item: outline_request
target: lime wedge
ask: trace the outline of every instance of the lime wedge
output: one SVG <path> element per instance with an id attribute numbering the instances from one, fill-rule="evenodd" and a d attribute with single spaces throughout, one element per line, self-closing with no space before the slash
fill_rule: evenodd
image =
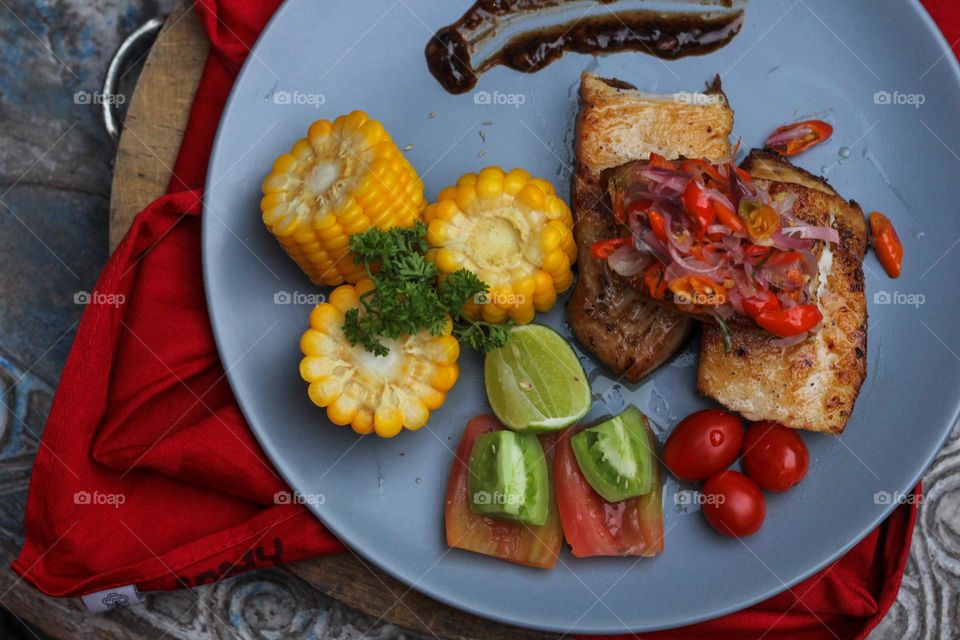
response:
<path id="1" fill-rule="evenodd" d="M 484 365 L 484 378 L 488 399 L 495 414 L 508 427 L 516 431 L 546 432 L 560 430 L 575 423 L 590 411 L 591 393 L 585 372 L 574 352 L 565 339 L 553 330 L 543 325 L 529 324 L 515 327 L 511 332 L 510 339 L 504 347 L 487 353 Z"/>

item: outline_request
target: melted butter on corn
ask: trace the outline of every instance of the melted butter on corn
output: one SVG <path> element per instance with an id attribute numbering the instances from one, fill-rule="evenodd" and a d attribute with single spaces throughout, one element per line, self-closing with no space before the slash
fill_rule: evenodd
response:
<path id="1" fill-rule="evenodd" d="M 448 323 L 443 335 L 435 336 L 426 331 L 396 340 L 381 341 L 389 348 L 389 355 L 380 357 L 349 343 L 342 330 L 345 312 L 359 305 L 359 297 L 373 288 L 370 280 L 362 280 L 356 286 L 342 285 L 332 292 L 328 302 L 319 305 L 310 313 L 310 328 L 303 334 L 300 344 L 304 356 L 300 365 L 301 377 L 309 383 L 308 395 L 315 404 L 326 409 L 329 420 L 338 425 L 349 425 L 359 434 L 375 433 L 382 437 L 393 437 L 404 429 L 417 430 L 426 423 L 431 412 L 439 408 L 458 378 L 459 342 L 451 335 L 452 325 Z"/>
<path id="2" fill-rule="evenodd" d="M 521 168 L 505 172 L 500 167 L 489 167 L 477 173 L 461 176 L 456 186 L 442 190 L 438 201 L 425 209 L 424 220 L 428 225 L 427 241 L 430 247 L 427 256 L 445 274 L 464 268 L 473 272 L 491 288 L 487 299 L 468 303 L 464 311 L 468 316 L 498 323 L 510 318 L 519 323 L 531 322 L 536 311 L 547 311 L 555 304 L 558 294 L 567 290 L 573 282 L 571 266 L 576 260 L 576 247 L 572 233 L 573 220 L 569 209 L 548 181 L 532 177 Z"/>
<path id="3" fill-rule="evenodd" d="M 424 204 L 423 184 L 410 164 L 381 124 L 360 110 L 333 120 L 319 120 L 309 127 L 307 137 L 296 142 L 290 152 L 277 158 L 262 185 L 261 209 L 263 221 L 285 250 L 316 285 L 336 285 L 345 281 L 354 283 L 366 275 L 361 265 L 355 264 L 349 252 L 349 238 L 372 227 L 383 229 L 395 226 L 408 227 L 418 220 Z"/>

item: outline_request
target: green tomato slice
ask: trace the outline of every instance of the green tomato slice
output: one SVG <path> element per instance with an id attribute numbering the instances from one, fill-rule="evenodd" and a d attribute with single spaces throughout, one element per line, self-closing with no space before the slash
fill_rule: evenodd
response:
<path id="1" fill-rule="evenodd" d="M 654 464 L 653 449 L 646 423 L 646 417 L 637 409 L 631 406 L 622 413 L 593 427 L 584 430 L 572 437 L 571 444 L 580 469 L 590 486 L 602 497 L 609 502 L 618 502 L 646 494 L 651 490 Z"/>
<path id="2" fill-rule="evenodd" d="M 536 525 L 544 525 L 547 519 L 549 500 L 549 472 L 543 449 L 536 435 L 502 430 L 480 436 L 475 443 L 468 465 L 469 508 L 475 513 L 501 519 Z"/>

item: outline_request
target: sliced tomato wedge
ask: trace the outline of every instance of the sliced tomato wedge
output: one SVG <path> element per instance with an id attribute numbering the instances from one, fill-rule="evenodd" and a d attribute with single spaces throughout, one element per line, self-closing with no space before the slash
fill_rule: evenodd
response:
<path id="1" fill-rule="evenodd" d="M 644 496 L 616 503 L 607 502 L 591 487 L 581 472 L 570 442 L 571 437 L 585 428 L 581 426 L 567 429 L 559 435 L 554 466 L 557 501 L 564 534 L 574 556 L 580 557 L 603 556 L 637 556 L 650 557 L 664 551 L 664 535 L 661 476 L 659 465 L 654 467 L 653 490 Z"/>
<path id="2" fill-rule="evenodd" d="M 469 421 L 456 453 L 448 482 L 445 511 L 445 523 L 447 542 L 450 546 L 502 559 L 527 566 L 542 568 L 551 568 L 555 565 L 562 545 L 563 535 L 555 495 L 551 495 L 546 525 L 538 526 L 501 520 L 479 515 L 470 510 L 468 487 L 468 462 L 477 438 L 485 434 L 505 429 L 495 416 L 479 416 Z M 549 463 L 553 457 L 555 435 L 540 436 Z"/>

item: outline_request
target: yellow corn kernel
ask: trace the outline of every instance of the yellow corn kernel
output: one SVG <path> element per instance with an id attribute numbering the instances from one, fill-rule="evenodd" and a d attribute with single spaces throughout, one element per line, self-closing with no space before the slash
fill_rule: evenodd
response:
<path id="1" fill-rule="evenodd" d="M 351 308 L 357 306 L 359 295 L 355 286 L 343 285 L 333 290 L 329 296 L 329 302 L 341 315 Z M 323 305 L 319 305 L 311 315 L 311 325 L 313 325 L 313 314 L 317 313 Z"/>
<path id="2" fill-rule="evenodd" d="M 508 316 L 515 322 L 519 324 L 525 324 L 531 322 L 534 318 L 536 310 L 532 304 L 515 308 L 508 311 Z"/>
<path id="3" fill-rule="evenodd" d="M 308 384 L 308 396 L 315 405 L 326 408 L 329 421 L 339 425 L 350 425 L 357 434 L 375 433 L 382 437 L 393 437 L 405 428 L 411 430 L 420 428 L 427 422 L 430 412 L 440 407 L 459 376 L 459 344 L 452 334 L 452 322 L 448 320 L 441 335 L 436 336 L 427 331 L 395 340 L 384 340 L 391 353 L 381 358 L 350 344 L 343 332 L 344 313 L 359 307 L 360 297 L 374 288 L 370 279 L 362 279 L 355 285 L 341 285 L 330 294 L 329 301 L 314 308 L 309 315 L 310 326 L 299 341 L 304 355 L 300 363 L 300 375 Z"/>
<path id="4" fill-rule="evenodd" d="M 324 333 L 329 334 L 336 330 L 343 323 L 343 316 L 338 307 L 331 304 L 320 304 L 311 312 L 310 319 L 311 326 Z"/>
<path id="5" fill-rule="evenodd" d="M 359 408 L 358 402 L 353 398 L 344 394 L 340 394 L 327 408 L 327 414 L 330 421 L 339 426 L 343 426 L 349 424 L 354 420 Z"/>
<path id="6" fill-rule="evenodd" d="M 403 417 L 398 407 L 392 406 L 386 407 L 378 407 L 374 412 L 374 429 L 377 434 L 382 437 L 389 438 L 398 434 L 403 427 Z"/>
<path id="7" fill-rule="evenodd" d="M 403 403 L 401 410 L 403 421 L 403 427 L 410 430 L 416 430 L 422 427 L 427 421 L 431 412 L 422 401 L 415 397 L 411 397 L 407 401 Z"/>
<path id="8" fill-rule="evenodd" d="M 542 190 L 534 184 L 529 183 L 518 193 L 517 197 L 521 202 L 530 208 L 536 210 L 541 210 L 545 203 L 545 196 Z"/>
<path id="9" fill-rule="evenodd" d="M 458 270 L 461 264 L 461 259 L 459 255 L 450 249 L 443 248 L 436 251 L 433 255 L 432 259 L 442 273 L 452 273 Z"/>
<path id="10" fill-rule="evenodd" d="M 451 389 L 457 380 L 459 375 L 459 371 L 458 364 L 453 364 L 436 366 L 431 374 L 429 381 L 431 386 L 436 390 L 445 392 Z"/>
<path id="11" fill-rule="evenodd" d="M 348 250 L 349 238 L 373 227 L 384 229 L 396 226 L 409 226 L 419 219 L 424 206 L 422 181 L 380 123 L 361 111 L 354 111 L 333 121 L 321 120 L 310 125 L 306 138 L 296 141 L 290 152 L 277 158 L 262 185 L 261 213 L 264 223 L 291 257 L 317 285 L 331 285 L 359 281 L 366 272 L 354 262 Z M 293 236 L 293 246 L 286 240 Z"/>
<path id="12" fill-rule="evenodd" d="M 566 290 L 574 278 L 570 267 L 576 261 L 576 248 L 572 233 L 573 222 L 568 207 L 556 194 L 553 185 L 519 168 L 505 173 L 500 167 L 488 167 L 475 174 L 464 174 L 454 186 L 442 189 L 438 201 L 428 207 L 427 257 L 443 275 L 467 268 L 489 287 L 487 293 L 466 304 L 461 312 L 472 318 L 482 318 L 489 322 L 504 322 L 509 317 L 518 322 L 531 322 L 536 310 L 546 310 L 555 303 L 557 292 Z"/>
<path id="13" fill-rule="evenodd" d="M 522 169 L 512 169 L 504 178 L 504 189 L 507 194 L 511 196 L 516 196 L 519 192 L 531 179 L 530 174 Z"/>
<path id="14" fill-rule="evenodd" d="M 447 223 L 442 220 L 435 219 L 428 225 L 427 236 L 427 241 L 430 246 L 440 246 L 450 237 L 447 228 Z"/>

